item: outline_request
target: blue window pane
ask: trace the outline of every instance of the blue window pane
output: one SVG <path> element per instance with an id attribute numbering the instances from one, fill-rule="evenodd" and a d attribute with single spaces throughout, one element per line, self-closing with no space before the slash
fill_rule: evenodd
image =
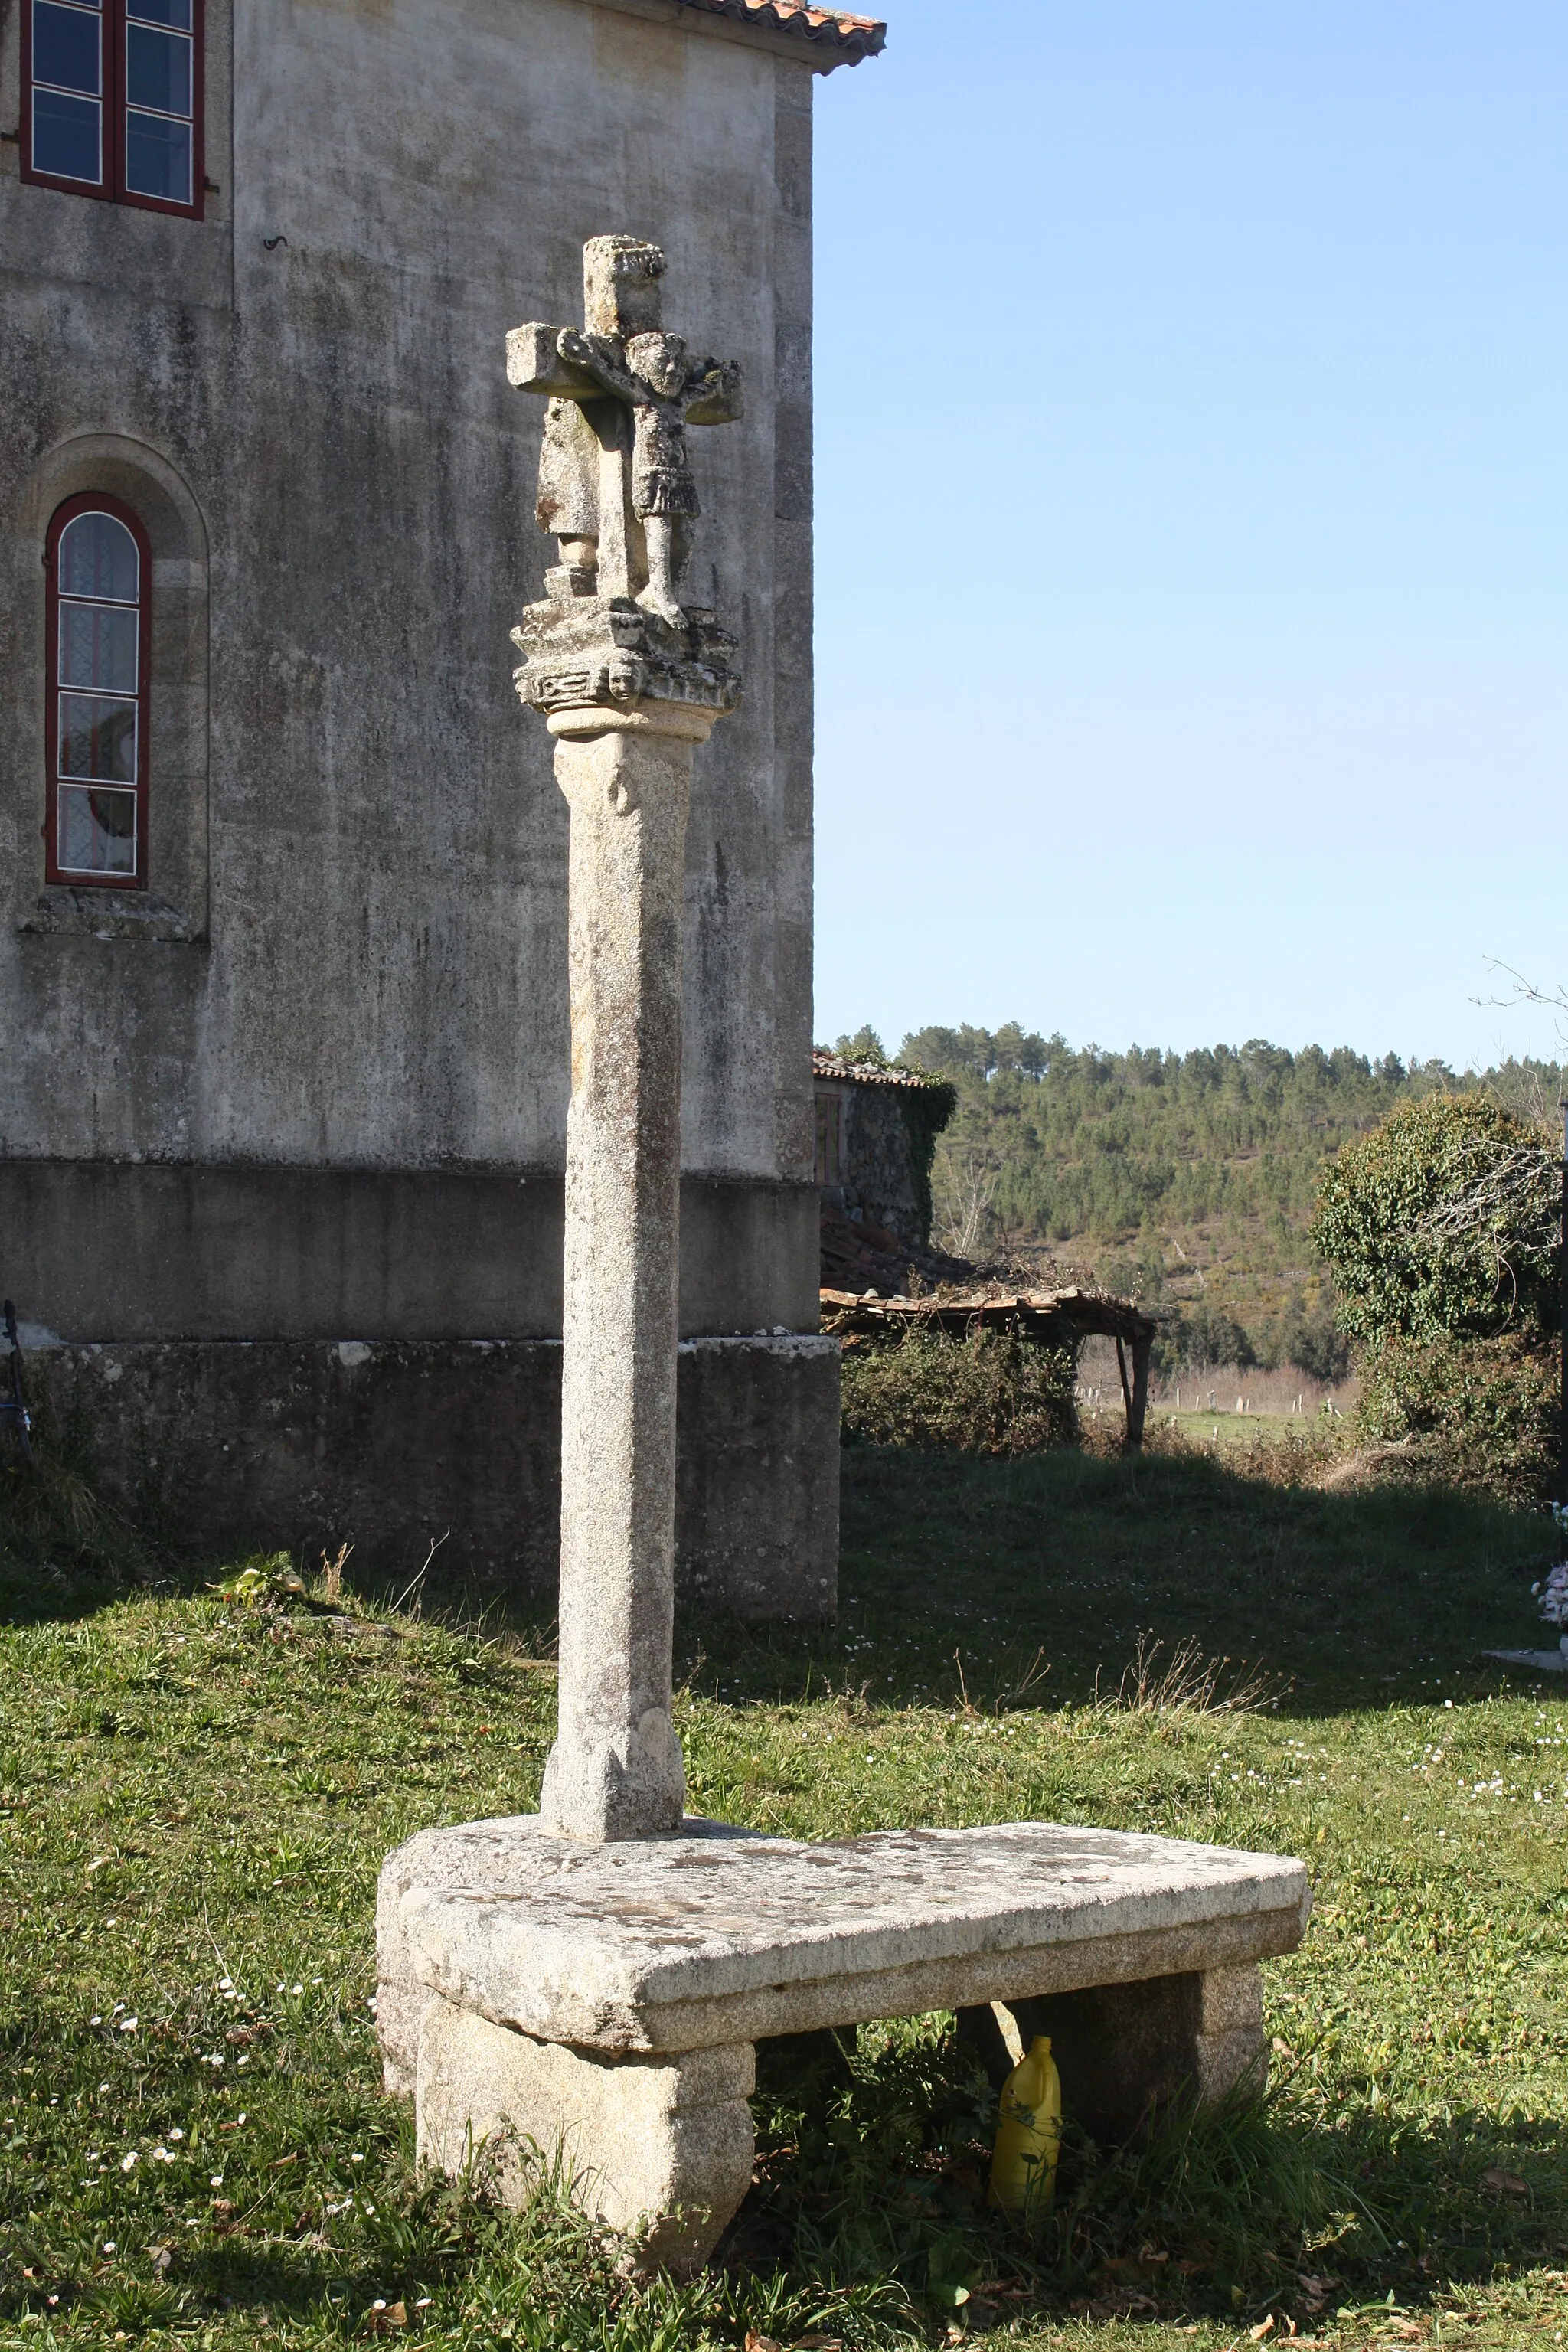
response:
<path id="1" fill-rule="evenodd" d="M 71 872 L 134 875 L 136 868 L 136 797 L 133 792 L 90 790 L 62 785 L 58 794 L 57 855 L 58 866 Z"/>
<path id="2" fill-rule="evenodd" d="M 132 784 L 136 780 L 136 704 L 77 693 L 66 693 L 59 696 L 58 771 L 62 777 L 103 779 Z"/>
<path id="3" fill-rule="evenodd" d="M 186 204 L 192 202 L 192 125 L 129 110 L 126 116 L 126 186 L 131 193 Z"/>
<path id="4" fill-rule="evenodd" d="M 139 554 L 134 538 L 123 523 L 109 514 L 89 512 L 74 518 L 61 532 L 58 553 L 58 585 L 61 594 L 133 604 L 139 597 Z"/>
<path id="5" fill-rule="evenodd" d="M 132 25 L 127 29 L 127 100 L 132 106 L 151 108 L 165 113 L 188 116 L 191 112 L 191 42 L 187 37 Z"/>
<path id="6" fill-rule="evenodd" d="M 192 30 L 192 0 L 128 0 L 126 15 L 130 20 L 160 25 L 187 31 Z"/>
<path id="7" fill-rule="evenodd" d="M 35 89 L 33 95 L 32 164 L 35 171 L 94 185 L 101 184 L 100 133 L 100 103 Z"/>
<path id="8" fill-rule="evenodd" d="M 32 69 L 34 80 L 93 96 L 100 94 L 100 23 L 98 16 L 75 7 L 55 5 L 55 0 L 34 0 L 32 25 Z"/>
<path id="9" fill-rule="evenodd" d="M 101 691 L 133 694 L 137 689 L 140 614 L 132 609 L 62 603 L 59 609 L 59 678 L 61 685 L 89 688 Z"/>

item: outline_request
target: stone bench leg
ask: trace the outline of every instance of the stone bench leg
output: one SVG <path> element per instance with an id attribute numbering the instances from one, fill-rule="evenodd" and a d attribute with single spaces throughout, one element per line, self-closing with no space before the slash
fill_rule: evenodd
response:
<path id="1" fill-rule="evenodd" d="M 1255 2070 L 1258 2089 L 1265 2079 L 1259 1980 L 1257 1967 L 1250 1965 L 1005 2003 L 1025 2044 L 1034 2032 L 1051 2033 L 1066 2096 L 1069 2076 L 1078 2096 L 1074 2111 L 1087 2122 L 1098 2116 L 1108 2134 L 1136 2123 L 1151 2100 L 1168 2095 L 1183 2081 L 1197 2082 L 1200 2098 L 1214 2099 Z M 994 2007 L 963 2007 L 956 2013 L 958 2041 L 1000 2090 L 1016 2062 Z"/>
<path id="2" fill-rule="evenodd" d="M 450 2175 L 460 2173 L 485 2142 L 495 2149 L 494 2192 L 514 2209 L 525 2202 L 534 2149 L 547 2159 L 562 2157 L 583 2208 L 618 2230 L 640 2234 L 645 2263 L 688 2276 L 701 2267 L 751 2184 L 754 2143 L 749 2099 L 754 2082 L 754 2052 L 747 2043 L 667 2055 L 615 2057 L 534 2040 L 437 1998 L 429 1999 L 421 2021 L 416 2093 L 418 2159 Z"/>
<path id="3" fill-rule="evenodd" d="M 1203 2104 L 1213 2102 L 1246 2080 L 1260 2092 L 1266 2078 L 1267 2047 L 1261 2026 L 1261 1986 L 1257 1964 L 1247 1964 L 1009 2002 L 1026 2045 L 1033 2033 L 1049 2034 L 1062 2082 L 1064 2108 L 1097 2138 L 1110 2141 L 1128 2137 L 1149 2109 L 1190 2084 Z"/>

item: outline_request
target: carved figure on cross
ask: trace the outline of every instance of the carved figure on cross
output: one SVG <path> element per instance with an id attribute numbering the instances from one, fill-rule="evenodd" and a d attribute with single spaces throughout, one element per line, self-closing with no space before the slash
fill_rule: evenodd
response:
<path id="1" fill-rule="evenodd" d="M 540 526 L 558 537 L 561 562 L 546 578 L 551 596 L 628 598 L 677 631 L 688 625 L 677 593 L 690 558 L 691 527 L 701 509 L 686 445 L 686 426 L 731 423 L 742 414 L 739 363 L 691 357 L 685 341 L 661 328 L 659 285 L 667 266 L 661 250 L 641 240 L 620 236 L 594 238 L 584 247 L 584 329 L 529 323 L 508 336 L 508 371 L 513 385 L 549 396 L 535 511 Z"/>

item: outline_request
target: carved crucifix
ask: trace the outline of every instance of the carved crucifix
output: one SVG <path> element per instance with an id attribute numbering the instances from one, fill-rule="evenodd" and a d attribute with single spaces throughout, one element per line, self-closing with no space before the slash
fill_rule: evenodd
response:
<path id="1" fill-rule="evenodd" d="M 508 336 L 508 373 L 512 384 L 550 397 L 541 460 L 537 515 L 540 526 L 558 538 L 562 562 L 546 579 L 552 597 L 629 598 L 678 632 L 687 625 L 677 593 L 689 559 L 691 525 L 701 509 L 686 446 L 686 426 L 731 422 L 742 414 L 739 365 L 690 355 L 685 341 L 659 326 L 659 283 L 667 264 L 657 246 L 619 236 L 594 238 L 584 246 L 584 331 L 531 322 Z"/>

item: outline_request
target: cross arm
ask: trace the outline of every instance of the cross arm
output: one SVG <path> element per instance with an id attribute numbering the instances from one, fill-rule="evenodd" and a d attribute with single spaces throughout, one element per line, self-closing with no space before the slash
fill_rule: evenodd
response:
<path id="1" fill-rule="evenodd" d="M 620 345 L 604 337 L 589 335 L 576 330 L 563 330 L 560 338 L 560 364 L 573 370 L 600 394 L 608 394 L 631 404 L 647 396 L 647 388 L 625 366 Z"/>
<path id="2" fill-rule="evenodd" d="M 559 348 L 561 337 L 569 331 L 536 320 L 513 329 L 507 335 L 507 370 L 510 383 L 515 387 L 545 395 L 582 400 L 603 396 L 604 386 L 594 375 L 561 358 Z"/>
<path id="3" fill-rule="evenodd" d="M 743 397 L 740 362 L 706 359 L 699 362 L 689 376 L 684 395 L 687 422 L 698 425 L 717 425 L 738 420 L 743 415 Z"/>

